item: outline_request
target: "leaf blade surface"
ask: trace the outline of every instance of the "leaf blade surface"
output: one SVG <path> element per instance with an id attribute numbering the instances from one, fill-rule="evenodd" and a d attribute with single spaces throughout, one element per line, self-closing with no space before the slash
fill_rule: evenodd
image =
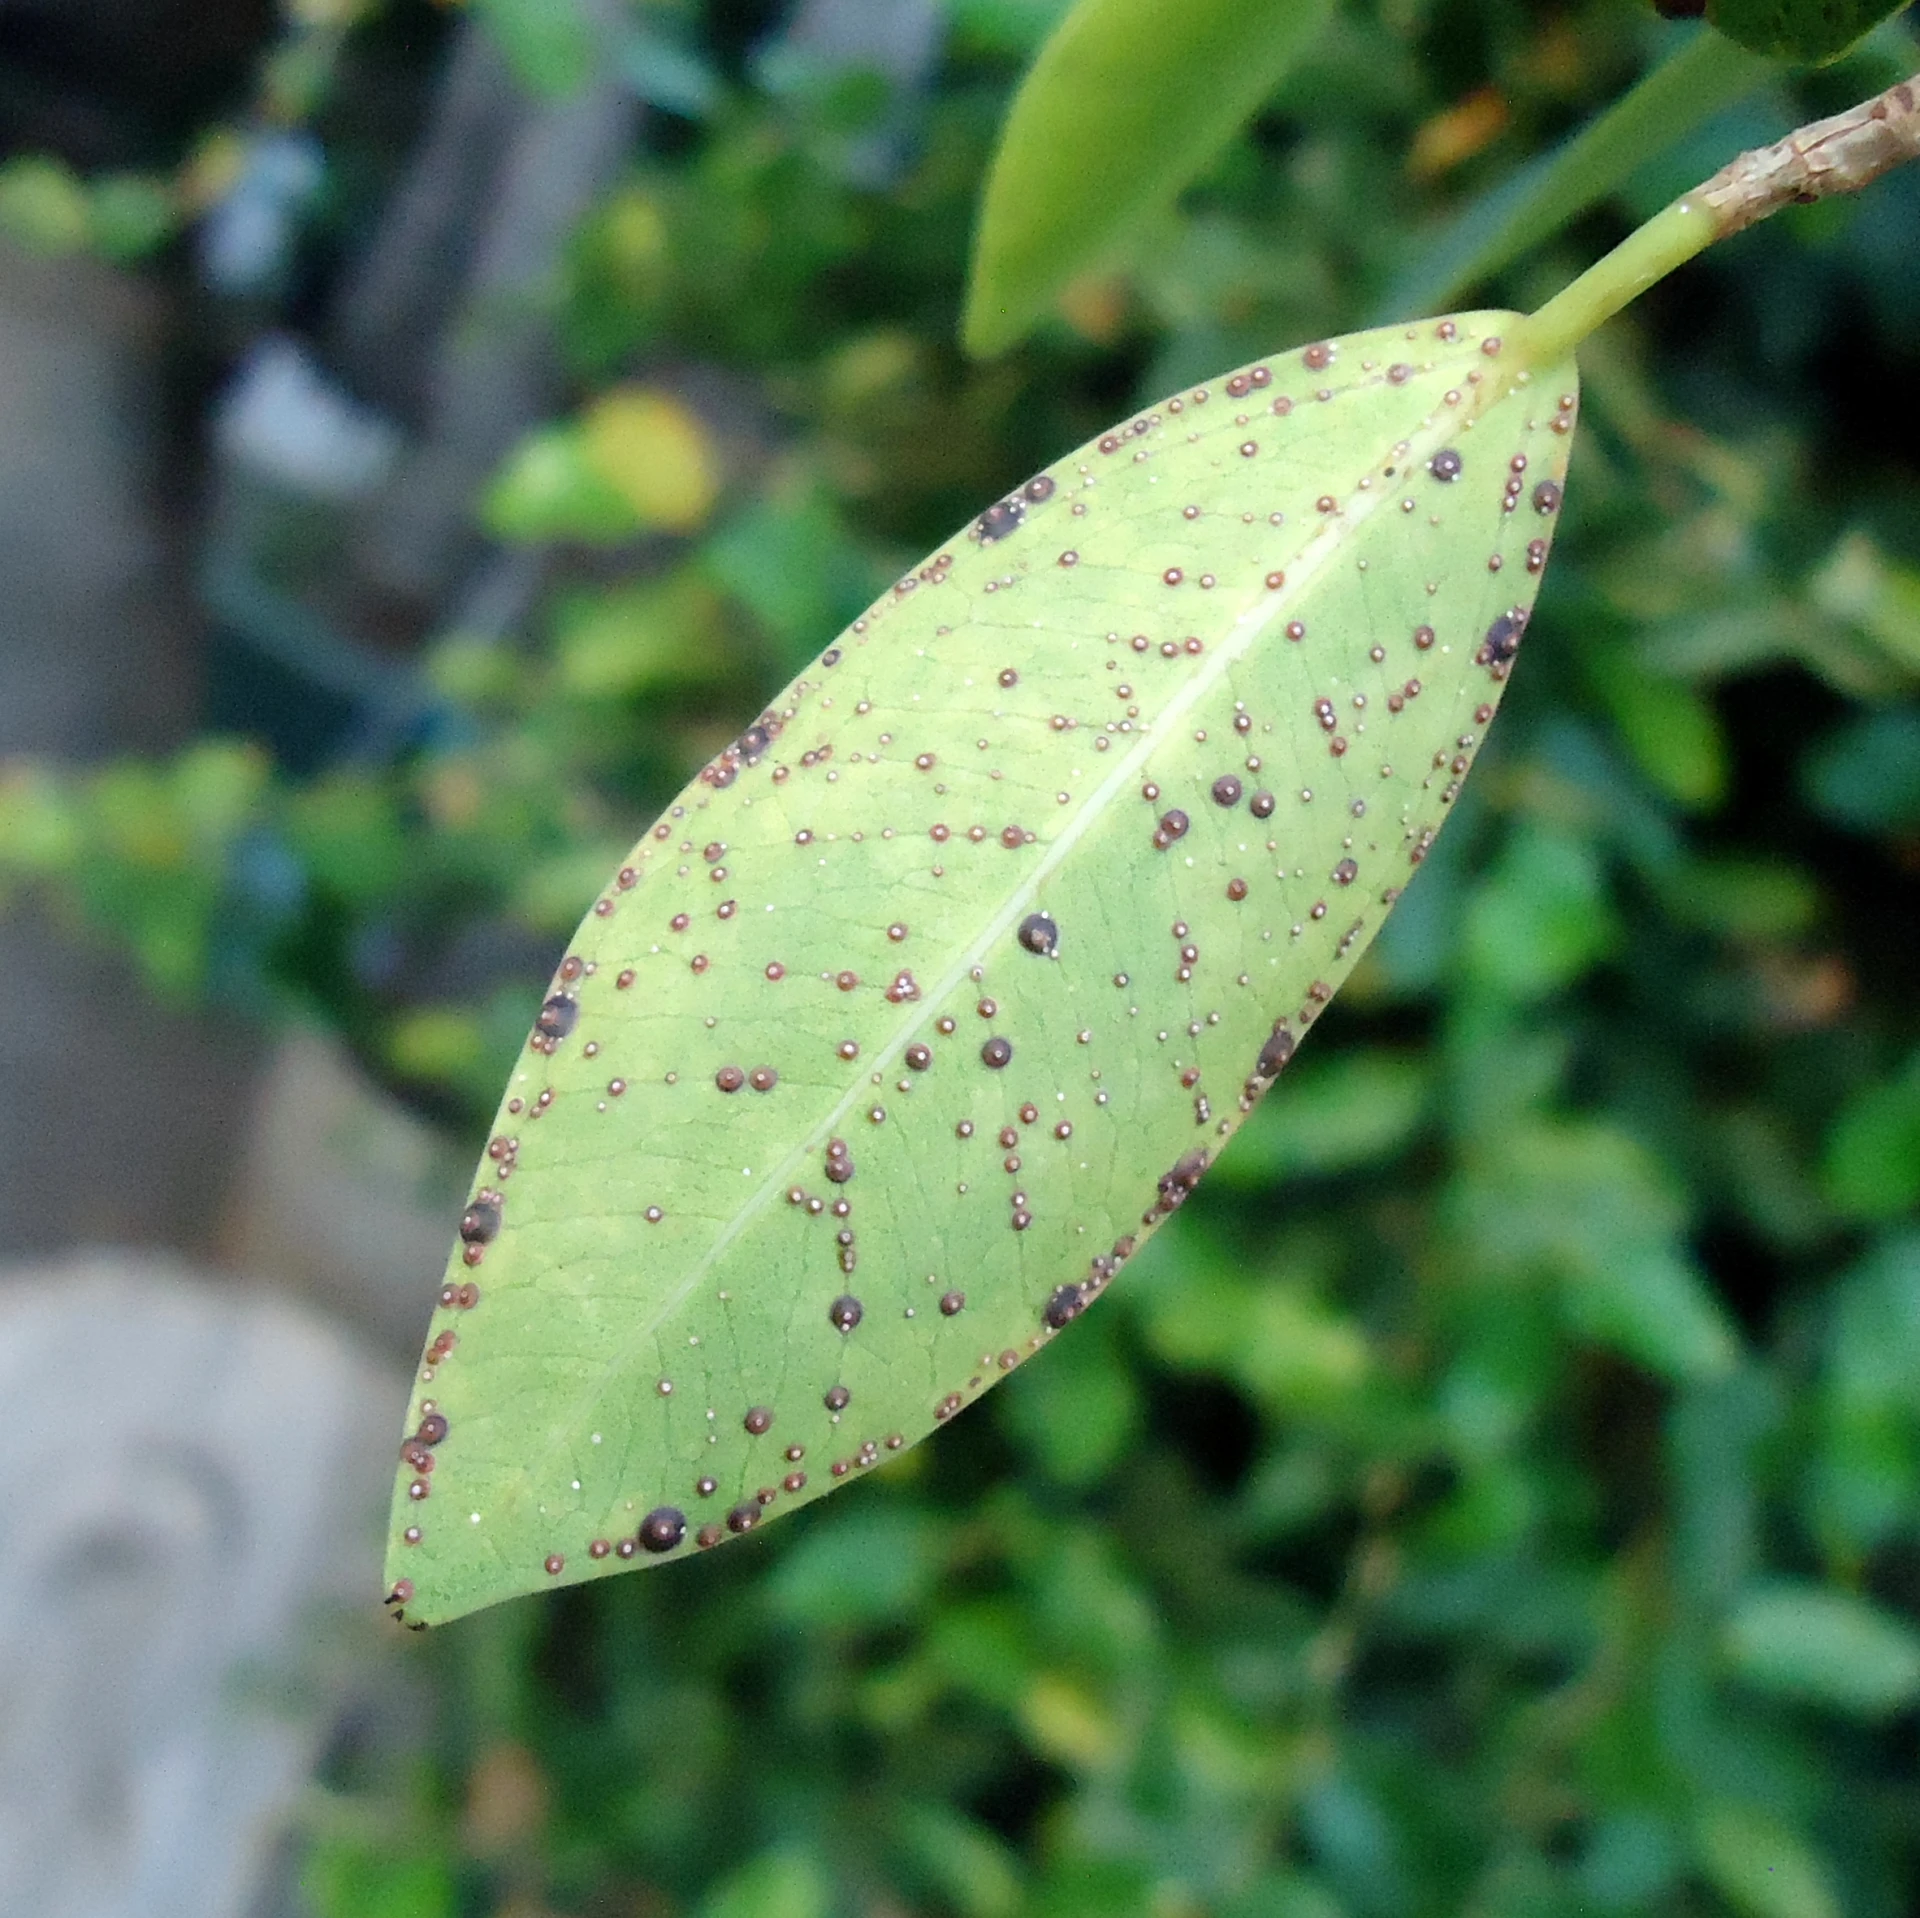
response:
<path id="1" fill-rule="evenodd" d="M 1571 368 L 1518 384 L 1499 367 L 1500 314 L 1473 314 L 1310 345 L 1173 396 L 1033 476 L 859 618 L 676 800 L 595 902 L 558 971 L 500 1112 L 435 1316 L 398 1481 L 389 1569 L 407 1616 L 432 1623 L 522 1591 L 686 1554 L 817 1496 L 923 1436 L 1049 1342 L 1187 1195 L 1349 972 L 1431 843 L 1492 719 L 1545 563 L 1575 416 Z"/>

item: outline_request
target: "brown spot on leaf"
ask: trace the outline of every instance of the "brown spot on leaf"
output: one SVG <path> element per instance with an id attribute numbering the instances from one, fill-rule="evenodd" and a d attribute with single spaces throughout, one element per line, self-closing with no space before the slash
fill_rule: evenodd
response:
<path id="1" fill-rule="evenodd" d="M 557 1042 L 567 1037 L 574 1029 L 577 1023 L 579 1009 L 577 1000 L 566 994 L 555 994 L 545 1001 L 535 1019 L 535 1030 L 546 1040 Z"/>

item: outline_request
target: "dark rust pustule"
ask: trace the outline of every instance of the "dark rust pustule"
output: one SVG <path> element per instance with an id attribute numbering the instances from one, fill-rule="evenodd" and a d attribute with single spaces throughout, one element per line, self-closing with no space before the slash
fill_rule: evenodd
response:
<path id="1" fill-rule="evenodd" d="M 685 1515 L 679 1508 L 664 1505 L 649 1512 L 637 1530 L 638 1543 L 649 1553 L 660 1554 L 674 1549 L 685 1537 L 687 1526 Z"/>
<path id="2" fill-rule="evenodd" d="M 1158 1180 L 1159 1207 L 1164 1213 L 1178 1209 L 1197 1185 L 1209 1162 L 1205 1151 L 1197 1150 L 1184 1156 Z"/>
<path id="3" fill-rule="evenodd" d="M 1050 956 L 1057 950 L 1059 942 L 1059 929 L 1055 921 L 1042 912 L 1028 915 L 1022 922 L 1017 933 L 1018 942 L 1028 951 L 1043 956 Z"/>
<path id="4" fill-rule="evenodd" d="M 468 1244 L 481 1245 L 491 1243 L 498 1235 L 502 1219 L 501 1204 L 497 1197 L 483 1195 L 477 1197 L 463 1213 L 459 1227 L 459 1237 Z"/>
<path id="5" fill-rule="evenodd" d="M 1042 1313 L 1043 1322 L 1052 1330 L 1061 1329 L 1085 1309 L 1087 1298 L 1085 1288 L 1079 1284 L 1068 1284 L 1060 1287 L 1051 1295 Z"/>
<path id="6" fill-rule="evenodd" d="M 566 1038 L 574 1029 L 578 1020 L 578 1001 L 568 994 L 555 994 L 545 1001 L 535 1019 L 535 1029 L 545 1038 L 556 1042 Z"/>
<path id="7" fill-rule="evenodd" d="M 1025 514 L 1025 506 L 1017 498 L 998 502 L 981 514 L 975 523 L 975 532 L 981 544 L 990 544 L 1015 530 L 1021 523 Z"/>
<path id="8" fill-rule="evenodd" d="M 1279 1025 L 1263 1046 L 1256 1062 L 1255 1074 L 1258 1078 L 1269 1081 L 1277 1077 L 1293 1056 L 1297 1042 L 1294 1034 L 1285 1025 Z"/>
<path id="9" fill-rule="evenodd" d="M 423 1415 L 415 1435 L 422 1444 L 430 1447 L 438 1444 L 445 1439 L 450 1428 L 447 1419 L 440 1413 L 434 1412 Z"/>
<path id="10" fill-rule="evenodd" d="M 864 1315 L 864 1309 L 860 1301 L 851 1295 L 841 1295 L 832 1302 L 828 1315 L 831 1323 L 842 1333 L 850 1333 L 861 1321 Z"/>
<path id="11" fill-rule="evenodd" d="M 1523 633 L 1525 620 L 1524 613 L 1510 611 L 1496 617 L 1489 627 L 1482 644 L 1476 655 L 1476 663 L 1497 667 L 1507 665 L 1517 653 Z"/>

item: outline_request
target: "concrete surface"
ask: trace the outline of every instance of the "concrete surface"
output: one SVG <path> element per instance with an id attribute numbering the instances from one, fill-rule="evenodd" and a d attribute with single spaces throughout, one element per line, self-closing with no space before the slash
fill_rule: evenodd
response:
<path id="1" fill-rule="evenodd" d="M 376 1675 L 380 1538 L 407 1375 L 372 1361 L 320 1318 L 146 1254 L 95 1253 L 0 1275 L 0 1797 L 0 1911 L 42 1918 L 239 1918 L 270 1893 L 287 1816 L 347 1696 Z"/>

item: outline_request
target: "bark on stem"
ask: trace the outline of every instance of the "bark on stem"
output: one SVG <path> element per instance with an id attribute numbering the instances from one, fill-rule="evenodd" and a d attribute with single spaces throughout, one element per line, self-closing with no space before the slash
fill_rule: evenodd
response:
<path id="1" fill-rule="evenodd" d="M 1800 128 L 1775 144 L 1740 155 L 1687 198 L 1706 206 L 1715 218 L 1718 238 L 1734 235 L 1790 203 L 1804 203 L 1864 187 L 1900 163 L 1920 156 L 1920 74 L 1844 112 Z"/>

